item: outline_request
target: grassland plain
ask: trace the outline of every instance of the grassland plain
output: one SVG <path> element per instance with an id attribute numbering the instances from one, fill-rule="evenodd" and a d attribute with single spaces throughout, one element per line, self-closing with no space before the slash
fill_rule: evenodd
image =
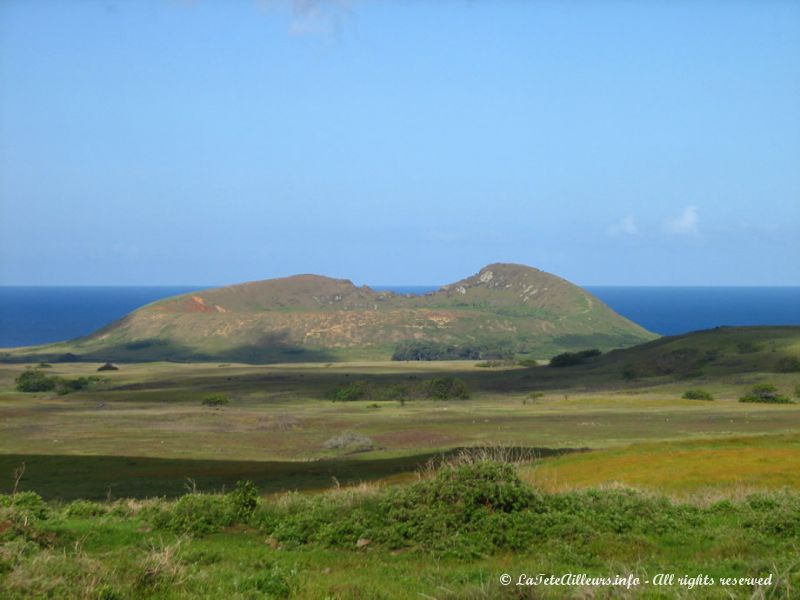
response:
<path id="1" fill-rule="evenodd" d="M 39 500 L 29 495 L 5 496 L 0 522 L 0 588 L 8 597 L 127 598 L 147 597 L 452 598 L 539 597 L 796 597 L 800 584 L 797 558 L 800 472 L 800 404 L 742 404 L 738 399 L 759 383 L 773 383 L 783 395 L 794 396 L 800 381 L 791 359 L 800 353 L 799 328 L 724 329 L 655 341 L 635 349 L 612 352 L 575 366 L 559 368 L 471 362 L 370 362 L 264 365 L 212 363 L 130 363 L 98 374 L 99 363 L 55 363 L 41 371 L 63 378 L 103 376 L 95 387 L 66 394 L 16 392 L 13 381 L 30 365 L 0 364 L 0 494 L 14 491 L 13 471 L 25 463 L 17 490 L 39 493 L 47 502 L 36 517 Z M 500 574 L 582 572 L 595 574 L 750 576 L 773 573 L 771 587 L 640 588 L 505 588 L 497 583 Z M 460 490 L 458 498 L 479 498 L 500 488 L 520 502 L 485 514 L 463 500 L 443 501 L 452 490 L 475 477 L 453 478 L 436 489 L 438 474 L 421 468 L 436 456 L 461 456 L 459 448 L 490 447 L 502 457 L 524 458 L 518 473 L 489 476 L 488 488 Z M 472 392 L 465 400 L 365 398 L 332 403 L 329 391 L 356 383 L 377 390 L 418 386 L 440 376 L 461 378 Z M 240 480 L 252 480 L 261 495 L 255 517 L 231 517 L 229 498 Z M 207 529 L 174 525 L 189 512 L 210 524 Z M 208 394 L 224 394 L 231 400 L 224 406 L 203 406 Z M 371 441 L 365 448 L 330 443 L 348 437 Z M 689 389 L 708 391 L 713 401 L 682 398 Z M 446 529 L 437 529 L 431 515 L 445 515 Z"/>

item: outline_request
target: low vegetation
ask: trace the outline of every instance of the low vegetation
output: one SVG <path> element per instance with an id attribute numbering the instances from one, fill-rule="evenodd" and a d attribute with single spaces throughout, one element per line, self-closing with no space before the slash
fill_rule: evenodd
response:
<path id="1" fill-rule="evenodd" d="M 793 402 L 788 396 L 781 394 L 777 387 L 773 384 L 769 383 L 763 383 L 753 386 L 749 392 L 740 398 L 740 402 L 759 403 L 787 404 Z"/>
<path id="2" fill-rule="evenodd" d="M 535 570 L 545 573 L 709 573 L 716 577 L 774 575 L 771 587 L 643 590 L 634 597 L 794 598 L 800 585 L 797 560 L 800 472 L 800 405 L 772 405 L 800 395 L 800 374 L 776 370 L 780 360 L 800 352 L 800 328 L 727 328 L 650 342 L 633 350 L 611 350 L 570 368 L 525 367 L 489 358 L 485 369 L 475 362 L 372 362 L 275 365 L 126 363 L 119 372 L 96 373 L 102 362 L 53 362 L 51 368 L 0 364 L 0 493 L 0 560 L 1 598 L 372 598 L 563 598 L 565 588 L 526 590 L 497 584 L 499 574 Z M 525 456 L 451 460 L 461 449 L 490 442 L 499 449 L 526 450 Z M 575 597 L 628 597 L 611 589 L 574 589 Z M 221 395 L 231 402 L 224 410 L 201 406 L 202 399 Z M 584 339 L 564 347 L 568 350 L 606 346 Z M 19 393 L 18 384 L 36 386 L 50 387 L 38 393 Z M 755 396 L 760 404 L 739 404 L 740 396 Z M 631 382 L 619 377 L 626 365 L 634 372 Z"/>
<path id="3" fill-rule="evenodd" d="M 73 379 L 47 375 L 39 368 L 27 369 L 15 379 L 15 384 L 18 391 L 31 393 L 38 392 L 54 391 L 62 396 L 72 392 L 90 389 L 98 383 L 102 381 L 102 378 L 95 376 L 73 378 Z"/>
<path id="4" fill-rule="evenodd" d="M 398 345 L 392 356 L 393 361 L 425 361 L 448 360 L 512 360 L 516 353 L 509 343 L 489 343 L 474 345 L 464 345 L 460 346 L 434 342 L 423 342 L 409 341 Z"/>
<path id="5" fill-rule="evenodd" d="M 700 400 L 705 400 L 709 401 L 714 399 L 712 394 L 706 390 L 700 389 L 690 389 L 683 393 L 682 397 L 683 399 Z"/>
<path id="6" fill-rule="evenodd" d="M 540 391 L 533 391 L 526 394 L 523 398 L 522 403 L 523 405 L 532 404 L 538 400 L 544 397 L 544 392 Z"/>
<path id="7" fill-rule="evenodd" d="M 580 365 L 584 364 L 591 359 L 601 355 L 601 351 L 597 349 L 592 349 L 576 352 L 567 352 L 554 356 L 549 363 L 551 367 L 564 367 Z"/>
<path id="8" fill-rule="evenodd" d="M 215 394 L 210 394 L 203 398 L 202 405 L 207 406 L 215 407 L 228 405 L 230 402 L 230 398 L 227 394 L 221 393 L 213 393 Z"/>
<path id="9" fill-rule="evenodd" d="M 360 433 L 351 431 L 346 431 L 325 441 L 324 448 L 331 450 L 337 450 L 342 449 L 352 451 L 365 451 L 374 449 L 376 445 L 372 439 Z"/>
<path id="10" fill-rule="evenodd" d="M 23 392 L 40 392 L 51 391 L 55 389 L 58 379 L 47 375 L 38 368 L 36 369 L 27 369 L 15 379 L 16 390 Z"/>
<path id="11" fill-rule="evenodd" d="M 444 376 L 406 384 L 400 383 L 380 385 L 363 380 L 358 380 L 338 385 L 325 391 L 325 398 L 335 402 L 345 402 L 361 400 L 378 401 L 404 401 L 423 398 L 440 400 L 461 399 L 467 399 L 470 395 L 469 387 L 462 379 L 450 376 Z"/>
<path id="12" fill-rule="evenodd" d="M 778 360 L 776 367 L 777 372 L 788 373 L 793 373 L 800 372 L 800 357 L 794 356 L 787 356 Z"/>
<path id="13" fill-rule="evenodd" d="M 449 462 L 412 484 L 395 487 L 359 487 L 312 495 L 291 493 L 263 500 L 252 484 L 243 481 L 227 494 L 189 493 L 176 500 L 117 501 L 98 503 L 80 501 L 61 506 L 46 503 L 31 491 L 0 497 L 0 584 L 6 598 L 49 597 L 121 598 L 206 597 L 334 598 L 373 597 L 518 598 L 497 582 L 500 572 L 523 572 L 533 562 L 542 573 L 580 570 L 601 576 L 609 573 L 706 572 L 712 556 L 714 576 L 771 577 L 768 589 L 751 584 L 732 591 L 718 585 L 704 591 L 721 596 L 790 598 L 800 579 L 794 551 L 800 541 L 800 496 L 786 493 L 758 493 L 735 501 L 677 501 L 624 488 L 547 493 L 524 482 L 512 464 L 480 460 Z M 543 597 L 563 597 L 563 589 L 544 590 Z"/>

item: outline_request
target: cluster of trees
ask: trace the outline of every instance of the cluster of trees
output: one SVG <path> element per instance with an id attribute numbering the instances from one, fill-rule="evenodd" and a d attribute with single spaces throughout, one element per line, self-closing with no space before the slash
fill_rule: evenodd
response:
<path id="1" fill-rule="evenodd" d="M 469 399 L 470 391 L 466 383 L 461 379 L 447 376 L 435 378 L 410 384 L 377 385 L 367 381 L 359 380 L 339 385 L 327 391 L 325 397 L 335 402 L 341 402 L 361 400 L 384 401 L 397 401 L 404 402 L 410 399 L 424 398 L 441 400 L 458 399 Z"/>
<path id="2" fill-rule="evenodd" d="M 41 392 L 54 391 L 61 395 L 90 388 L 102 380 L 98 376 L 80 377 L 73 379 L 69 379 L 56 376 L 49 376 L 39 368 L 27 369 L 15 379 L 15 385 L 17 390 L 23 392 Z"/>
<path id="3" fill-rule="evenodd" d="M 553 357 L 550 362 L 550 367 L 562 367 L 573 366 L 583 364 L 591 359 L 601 355 L 601 351 L 598 349 L 592 349 L 576 352 L 566 352 Z"/>
<path id="4" fill-rule="evenodd" d="M 683 399 L 702 400 L 714 400 L 713 395 L 709 392 L 705 390 L 701 389 L 690 389 L 685 392 L 682 396 Z"/>
<path id="5" fill-rule="evenodd" d="M 514 357 L 515 352 L 511 345 L 503 342 L 477 344 L 465 346 L 460 346 L 437 342 L 424 342 L 408 341 L 398 345 L 392 357 L 396 361 L 424 361 L 447 360 L 499 360 L 510 359 Z"/>
<path id="6" fill-rule="evenodd" d="M 761 383 L 752 387 L 749 393 L 740 398 L 740 402 L 763 403 L 768 403 L 785 404 L 792 403 L 792 400 L 787 396 L 781 394 L 775 385 L 768 383 Z"/>

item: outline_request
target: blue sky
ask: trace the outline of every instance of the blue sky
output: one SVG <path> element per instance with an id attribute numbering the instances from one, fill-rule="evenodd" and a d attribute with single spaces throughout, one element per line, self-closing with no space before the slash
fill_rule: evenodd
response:
<path id="1" fill-rule="evenodd" d="M 800 2 L 566 2 L 314 2 L 175 0 L 124 2 L 3 1 L 0 5 L 0 285 L 222 284 L 307 272 L 350 278 L 360 284 L 438 284 L 457 280 L 496 260 L 530 264 L 584 285 L 800 285 Z"/>

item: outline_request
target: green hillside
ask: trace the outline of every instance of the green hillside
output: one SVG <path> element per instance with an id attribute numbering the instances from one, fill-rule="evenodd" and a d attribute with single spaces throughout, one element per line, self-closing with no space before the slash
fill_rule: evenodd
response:
<path id="1" fill-rule="evenodd" d="M 620 372 L 627 380 L 668 376 L 680 378 L 691 378 L 706 375 L 720 375 L 753 372 L 789 373 L 800 372 L 800 326 L 760 326 L 756 327 L 722 327 L 676 336 L 665 337 L 628 349 L 613 351 L 597 359 L 590 369 L 608 372 Z"/>
<path id="2" fill-rule="evenodd" d="M 489 358 L 513 355 L 544 359 L 564 351 L 593 347 L 605 350 L 631 346 L 657 337 L 618 314 L 588 292 L 556 276 L 523 265 L 495 264 L 483 268 L 479 273 L 423 296 L 411 296 L 357 287 L 349 281 L 313 275 L 302 275 L 216 288 L 165 299 L 146 306 L 84 338 L 60 344 L 11 350 L 3 354 L 6 360 L 39 359 L 133 360 L 224 360 L 248 362 L 331 361 L 346 359 L 388 359 L 400 348 L 426 347 L 468 358 Z"/>

